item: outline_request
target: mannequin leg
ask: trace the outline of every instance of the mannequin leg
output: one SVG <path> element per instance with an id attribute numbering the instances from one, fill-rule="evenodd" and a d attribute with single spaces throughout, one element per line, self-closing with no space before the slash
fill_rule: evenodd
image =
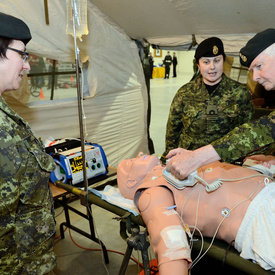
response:
<path id="1" fill-rule="evenodd" d="M 191 262 L 190 255 L 190 251 L 185 232 L 184 232 L 180 218 L 177 212 L 173 209 L 168 208 L 174 205 L 173 195 L 170 190 L 164 187 L 153 187 L 145 190 L 141 195 L 138 202 L 138 206 L 151 238 L 151 244 L 154 252 L 158 260 L 160 274 L 171 274 L 175 275 L 180 274 L 188 274 L 188 266 Z"/>

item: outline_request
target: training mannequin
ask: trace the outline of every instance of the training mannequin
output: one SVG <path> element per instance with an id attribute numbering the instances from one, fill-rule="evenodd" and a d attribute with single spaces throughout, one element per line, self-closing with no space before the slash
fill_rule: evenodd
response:
<path id="1" fill-rule="evenodd" d="M 275 208 L 274 202 L 275 190 L 275 183 L 267 177 L 251 169 L 225 163 L 216 162 L 198 169 L 198 176 L 203 179 L 193 186 L 178 190 L 167 182 L 162 175 L 164 167 L 156 156 L 150 156 L 140 153 L 137 158 L 124 160 L 119 164 L 117 174 L 118 186 L 122 195 L 129 199 L 133 199 L 146 225 L 150 235 L 152 248 L 158 260 L 160 274 L 187 274 L 192 262 L 190 255 L 189 243 L 184 228 L 190 238 L 195 226 L 206 237 L 214 237 L 230 243 L 235 241 L 234 245 L 243 258 L 255 260 L 265 269 L 275 271 L 275 255 L 272 248 L 275 244 L 275 234 L 267 235 L 268 228 L 274 228 Z M 223 181 L 220 187 L 212 192 L 207 192 L 203 180 L 209 184 L 213 183 L 217 178 L 226 179 L 232 179 L 232 181 Z M 243 177 L 249 177 L 241 180 L 234 180 Z M 262 226 L 257 228 L 257 223 Z"/>

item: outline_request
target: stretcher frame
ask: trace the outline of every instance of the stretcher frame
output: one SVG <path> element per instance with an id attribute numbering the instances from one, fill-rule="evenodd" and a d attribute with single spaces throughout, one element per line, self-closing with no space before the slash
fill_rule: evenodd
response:
<path id="1" fill-rule="evenodd" d="M 211 272 L 209 269 L 210 275 L 221 274 L 226 275 L 235 273 L 239 274 L 256 275 L 274 275 L 274 272 L 265 270 L 258 265 L 241 257 L 235 248 L 229 245 L 225 241 L 215 240 L 211 246 L 212 238 L 204 238 L 203 242 L 199 237 L 197 241 L 193 242 L 192 251 L 192 258 L 196 256 L 201 250 L 202 255 L 207 249 L 207 253 L 199 263 L 195 265 L 195 267 L 191 269 L 191 275 L 201 274 L 201 270 L 204 269 L 204 274 L 208 274 L 208 270 L 210 266 Z M 118 216 L 118 220 L 120 221 L 120 234 L 122 238 L 126 240 L 128 245 L 120 270 L 119 275 L 124 275 L 126 272 L 128 264 L 133 248 L 141 250 L 142 257 L 144 268 L 144 274 L 147 275 L 151 274 L 149 264 L 148 252 L 147 250 L 149 246 L 144 239 L 147 235 L 146 227 L 140 215 L 136 216 L 128 211 L 118 206 L 112 204 L 102 199 L 93 193 L 87 193 L 77 188 L 58 181 L 54 184 L 59 187 L 64 189 L 80 197 L 80 200 L 84 200 L 91 207 L 93 204 L 105 210 L 113 213 Z M 131 243 L 131 239 L 135 237 L 143 242 L 142 249 L 138 249 L 141 247 L 134 247 Z M 215 267 L 211 268 L 211 264 L 215 264 Z M 144 227 L 142 232 L 139 227 Z"/>

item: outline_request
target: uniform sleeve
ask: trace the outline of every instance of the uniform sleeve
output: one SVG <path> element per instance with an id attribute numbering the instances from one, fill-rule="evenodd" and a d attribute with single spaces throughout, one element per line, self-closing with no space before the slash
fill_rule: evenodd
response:
<path id="1" fill-rule="evenodd" d="M 259 148 L 269 145 L 275 141 L 275 112 L 272 112 L 269 116 L 265 116 L 257 120 L 255 120 L 237 127 L 223 137 L 211 143 L 211 144 L 224 162 L 231 162 L 238 159 Z"/>
<path id="2" fill-rule="evenodd" d="M 178 147 L 179 140 L 180 136 L 183 131 L 182 115 L 183 109 L 183 104 L 180 94 L 181 96 L 181 88 L 176 94 L 174 98 L 170 107 L 170 110 L 166 128 L 165 150 L 164 155 L 165 156 L 170 150 Z"/>
<path id="3" fill-rule="evenodd" d="M 7 254 L 11 252 L 14 247 L 12 241 L 12 237 L 11 233 L 14 229 L 15 219 L 15 215 L 17 207 L 19 200 L 19 191 L 20 185 L 18 181 L 18 175 L 20 171 L 19 164 L 21 161 L 18 155 L 17 149 L 10 135 L 9 135 L 0 127 L 0 171 L 1 169 L 0 178 L 0 233 L 2 240 L 0 244 L 0 251 L 6 251 Z"/>
<path id="4" fill-rule="evenodd" d="M 251 93 L 250 93 L 249 89 L 244 86 L 242 87 L 241 88 L 242 91 L 239 96 L 237 102 L 239 106 L 240 110 L 239 120 L 239 125 L 241 125 L 247 122 L 249 122 L 252 118 L 254 113 L 254 109 L 252 99 Z"/>

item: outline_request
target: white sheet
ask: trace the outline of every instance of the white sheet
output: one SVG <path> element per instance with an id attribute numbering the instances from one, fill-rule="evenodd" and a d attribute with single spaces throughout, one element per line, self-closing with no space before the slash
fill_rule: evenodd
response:
<path id="1" fill-rule="evenodd" d="M 130 212 L 136 216 L 140 215 L 139 214 L 133 202 L 133 200 L 127 199 L 122 196 L 118 188 L 108 185 L 106 185 L 103 191 L 95 190 L 97 189 L 88 188 L 88 190 L 100 197 L 104 200 L 112 204 L 120 207 Z"/>

